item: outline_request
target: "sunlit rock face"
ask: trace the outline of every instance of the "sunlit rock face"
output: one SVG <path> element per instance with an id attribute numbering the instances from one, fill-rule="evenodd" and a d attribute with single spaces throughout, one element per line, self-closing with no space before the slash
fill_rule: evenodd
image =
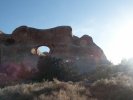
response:
<path id="1" fill-rule="evenodd" d="M 44 58 L 48 56 L 53 58 L 57 58 L 62 59 L 63 63 L 67 63 L 72 62 L 76 67 L 74 68 L 78 70 L 77 71 L 81 73 L 88 72 L 95 69 L 96 64 L 104 64 L 109 62 L 107 61 L 106 57 L 100 47 L 97 46 L 93 41 L 92 37 L 85 35 L 80 38 L 72 34 L 72 28 L 68 26 L 61 26 L 53 28 L 47 29 L 38 29 L 25 26 L 22 26 L 17 28 L 11 33 L 13 34 L 6 34 L 2 32 L 0 32 L 0 72 L 8 74 L 9 76 L 14 78 L 15 79 L 26 78 L 30 77 L 30 75 L 35 73 L 38 69 L 40 61 L 44 62 L 46 61 L 41 59 Z M 50 52 L 43 55 L 40 60 L 40 56 L 38 54 L 39 51 L 36 49 L 41 46 L 46 46 L 50 48 Z M 44 67 L 48 67 L 50 66 L 46 66 Z M 23 73 L 25 72 L 26 74 Z"/>

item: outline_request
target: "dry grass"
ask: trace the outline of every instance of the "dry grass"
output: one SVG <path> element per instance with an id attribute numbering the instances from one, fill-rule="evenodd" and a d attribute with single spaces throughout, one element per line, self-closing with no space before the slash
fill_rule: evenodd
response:
<path id="1" fill-rule="evenodd" d="M 90 88 L 91 93 L 96 97 L 99 99 L 97 100 L 133 100 L 133 81 L 132 77 L 124 75 L 121 76 L 113 77 L 109 79 L 102 79 L 95 82 L 94 82 Z"/>
<path id="2" fill-rule="evenodd" d="M 18 84 L 14 86 L 9 86 L 0 89 L 0 100 L 133 100 L 133 81 L 132 77 L 124 75 L 119 75 L 116 77 L 112 77 L 109 79 L 102 79 L 98 80 L 93 83 L 89 83 L 89 81 L 71 82 L 62 82 L 55 79 L 53 80 L 55 81 L 45 81 L 36 83 L 24 84 Z"/>
<path id="3" fill-rule="evenodd" d="M 0 89 L 0 100 L 98 100 L 94 98 L 93 98 L 89 90 L 90 89 L 87 89 L 83 86 L 78 83 L 68 82 L 61 82 L 57 80 L 55 80 L 51 82 L 45 81 L 40 83 L 28 84 L 23 84 L 19 85 L 19 84 L 15 86 L 10 86 Z"/>

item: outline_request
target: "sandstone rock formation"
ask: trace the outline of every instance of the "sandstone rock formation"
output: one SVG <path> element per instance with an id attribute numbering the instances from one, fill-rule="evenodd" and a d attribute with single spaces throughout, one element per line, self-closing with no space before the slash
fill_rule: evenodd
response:
<path id="1" fill-rule="evenodd" d="M 37 52 L 38 47 L 42 46 L 46 46 L 50 48 L 50 52 L 46 55 L 43 57 L 47 56 L 59 58 L 63 59 L 65 63 L 70 62 L 74 62 L 78 69 L 83 72 L 89 70 L 89 67 L 92 68 L 96 65 L 99 64 L 104 64 L 108 62 L 108 61 L 101 48 L 96 45 L 91 37 L 87 35 L 85 35 L 80 38 L 72 34 L 72 28 L 68 26 L 61 26 L 53 28 L 47 29 L 37 29 L 25 26 L 20 26 L 13 31 L 12 34 L 6 34 L 2 32 L 0 34 L 0 69 L 2 70 L 5 68 L 9 69 L 9 67 L 20 66 L 16 69 L 19 70 L 19 71 L 23 69 L 20 68 L 24 66 L 30 70 L 30 72 L 32 68 L 37 69 L 37 67 L 39 60 L 40 57 Z M 7 69 L 6 72 L 8 72 Z M 15 73 L 11 74 L 14 75 L 14 74 Z M 83 68 L 84 70 L 81 69 Z"/>

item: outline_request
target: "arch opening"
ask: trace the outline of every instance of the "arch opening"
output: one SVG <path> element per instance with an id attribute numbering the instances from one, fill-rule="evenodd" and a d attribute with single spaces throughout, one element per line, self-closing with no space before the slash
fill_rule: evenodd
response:
<path id="1" fill-rule="evenodd" d="M 47 46 L 41 46 L 37 48 L 37 55 L 41 56 L 45 56 L 50 53 L 50 48 Z"/>

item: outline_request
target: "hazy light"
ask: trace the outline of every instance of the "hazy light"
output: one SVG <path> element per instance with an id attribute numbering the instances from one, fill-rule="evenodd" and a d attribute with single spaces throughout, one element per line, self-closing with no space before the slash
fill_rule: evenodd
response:
<path id="1" fill-rule="evenodd" d="M 114 37 L 110 42 L 108 45 L 109 45 L 105 52 L 106 52 L 107 57 L 114 63 L 116 64 L 121 62 L 122 59 L 128 59 L 133 57 L 133 44 L 132 46 L 133 40 L 133 19 L 129 17 L 127 18 L 126 18 L 122 20 L 120 21 L 122 22 L 117 22 L 118 24 L 114 31 L 115 32 L 115 36 Z"/>

